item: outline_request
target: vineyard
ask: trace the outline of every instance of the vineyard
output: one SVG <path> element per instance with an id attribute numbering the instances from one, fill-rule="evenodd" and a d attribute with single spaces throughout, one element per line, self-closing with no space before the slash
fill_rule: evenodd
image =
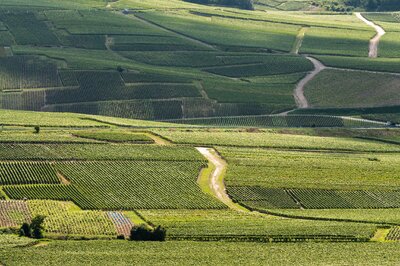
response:
<path id="1" fill-rule="evenodd" d="M 43 184 L 37 185 L 8 186 L 3 188 L 6 194 L 12 199 L 25 200 L 27 199 L 32 200 L 36 199 L 51 200 L 68 201 L 72 201 L 80 207 L 84 209 L 95 209 L 96 207 L 85 195 L 81 193 L 77 187 L 73 185 L 67 185 L 59 184 L 55 185 Z"/>
<path id="2" fill-rule="evenodd" d="M 330 2 L 319 0 L 145 0 L 0 0 L 0 265 L 261 265 L 398 265 L 400 260 L 400 130 L 400 12 L 380 12 L 379 7 L 390 1 L 366 1 L 357 6 L 354 0 Z M 238 9 L 244 2 L 250 4 L 248 9 Z"/>
<path id="3" fill-rule="evenodd" d="M 371 121 L 348 119 L 344 117 L 313 115 L 291 115 L 283 116 L 263 115 L 261 116 L 246 116 L 224 117 L 202 118 L 170 120 L 165 120 L 168 122 L 173 122 L 183 124 L 200 125 L 220 127 L 255 127 L 259 128 L 288 127 L 353 127 L 357 128 L 362 127 L 384 127 L 387 125 Z"/>
<path id="4" fill-rule="evenodd" d="M 297 209 L 301 208 L 312 209 L 365 209 L 374 208 L 378 209 L 387 208 L 400 208 L 400 191 L 376 191 L 372 190 L 368 191 L 354 190 L 355 191 L 337 190 L 305 189 L 285 189 L 258 187 L 237 187 L 233 186 L 228 188 L 228 192 L 234 200 L 239 202 L 251 208 L 270 209 Z"/>
<path id="5" fill-rule="evenodd" d="M 48 163 L 36 163 L 29 162 L 25 163 L 0 163 L 0 185 L 28 184 L 36 184 L 45 183 L 56 184 L 60 182 L 53 167 Z"/>
<path id="6" fill-rule="evenodd" d="M 24 222 L 28 222 L 31 218 L 31 214 L 28 206 L 26 202 L 24 201 L 8 201 L 0 200 L 0 227 L 16 227 L 23 223 Z"/>
<path id="7" fill-rule="evenodd" d="M 141 143 L 150 143 L 148 144 L 154 143 L 153 139 L 147 135 L 143 134 L 133 133 L 118 132 L 106 131 L 103 132 L 99 131 L 88 131 L 84 132 L 80 131 L 73 134 L 76 136 L 87 139 L 92 139 L 104 141 L 115 142 L 120 142 Z"/>
<path id="8" fill-rule="evenodd" d="M 203 162 L 176 161 L 137 161 L 127 162 L 115 161 L 113 162 L 62 163 L 56 164 L 56 168 L 60 171 L 74 183 L 97 209 L 117 210 L 146 209 L 157 208 L 155 209 L 179 208 L 183 209 L 224 208 L 224 205 L 209 197 L 203 194 L 196 182 L 196 178 L 200 169 L 203 165 Z"/>
<path id="9" fill-rule="evenodd" d="M 228 146 L 260 148 L 290 149 L 305 150 L 329 150 L 336 151 L 369 152 L 396 152 L 400 149 L 396 145 L 345 137 L 341 138 L 317 136 L 308 136 L 297 134 L 287 134 L 279 133 L 269 130 L 256 129 L 242 130 L 233 130 L 217 129 L 213 130 L 201 129 L 184 130 L 174 129 L 156 129 L 151 131 L 166 138 L 177 144 L 188 144 L 214 146 Z M 264 150 L 257 150 L 258 153 Z M 250 149 L 248 153 L 252 153 Z"/>
<path id="10" fill-rule="evenodd" d="M 372 158 L 369 154 L 356 153 L 354 154 L 347 154 L 323 152 L 278 151 L 244 148 L 218 148 L 218 150 L 227 161 L 230 166 L 227 171 L 226 180 L 227 186 L 260 186 L 268 188 L 283 188 L 292 189 L 296 188 L 307 189 L 319 189 L 358 190 L 362 189 L 374 191 L 380 190 L 385 191 L 395 191 L 399 186 L 396 171 L 392 171 L 397 165 L 395 162 L 399 159 L 398 154 L 375 153 Z"/>
<path id="11" fill-rule="evenodd" d="M 204 161 L 204 159 L 196 152 L 194 148 L 190 147 L 170 146 L 161 148 L 156 146 L 142 145 L 131 145 L 127 144 L 113 145 L 101 143 L 101 144 L 83 144 L 68 143 L 46 144 L 2 143 L 0 146 L 0 155 L 3 160 L 62 160 L 66 161 L 75 160 L 83 161 L 94 160 L 104 160 L 108 161 L 127 160 L 160 161 Z"/>
<path id="12" fill-rule="evenodd" d="M 45 223 L 46 231 L 49 233 L 55 233 L 65 235 L 106 235 L 115 236 L 117 233 L 113 223 L 109 218 L 105 212 L 95 211 L 82 211 L 76 208 L 74 205 L 67 202 L 45 201 L 29 201 L 28 204 L 30 210 L 33 216 L 38 215 L 46 215 Z"/>
<path id="13" fill-rule="evenodd" d="M 245 240 L 258 239 L 258 241 L 283 241 L 293 238 L 293 241 L 315 237 L 317 239 L 330 239 L 351 237 L 368 238 L 370 234 L 374 232 L 374 226 L 368 225 L 349 223 L 344 224 L 335 222 L 283 219 L 278 217 L 254 215 L 227 210 L 222 211 L 208 210 L 189 211 L 185 210 L 141 210 L 140 213 L 147 220 L 154 224 L 163 224 L 169 232 L 169 238 L 174 239 L 206 239 Z"/>
<path id="14" fill-rule="evenodd" d="M 400 240 L 400 227 L 396 227 L 392 228 L 386 238 L 388 240 Z"/>

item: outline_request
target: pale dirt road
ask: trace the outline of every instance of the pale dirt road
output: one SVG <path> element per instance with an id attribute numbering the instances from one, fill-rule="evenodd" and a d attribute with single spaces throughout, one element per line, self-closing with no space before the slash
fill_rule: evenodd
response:
<path id="1" fill-rule="evenodd" d="M 361 13 L 357 12 L 355 14 L 357 18 L 358 18 L 368 25 L 369 26 L 374 28 L 377 34 L 370 40 L 369 49 L 369 57 L 374 58 L 376 58 L 378 55 L 378 48 L 379 42 L 382 36 L 386 34 L 385 30 L 381 27 L 378 25 L 377 25 L 371 21 L 367 20 Z"/>
<path id="2" fill-rule="evenodd" d="M 246 212 L 250 212 L 238 204 L 234 203 L 231 199 L 226 192 L 225 186 L 223 182 L 223 176 L 226 170 L 227 164 L 217 153 L 214 149 L 210 148 L 202 147 L 196 147 L 197 150 L 210 162 L 215 166 L 214 170 L 211 174 L 209 181 L 210 188 L 211 188 L 215 196 L 222 202 L 230 208 L 237 211 Z"/>
<path id="3" fill-rule="evenodd" d="M 306 58 L 312 62 L 314 66 L 314 70 L 305 76 L 296 86 L 294 93 L 294 97 L 298 108 L 308 108 L 309 104 L 305 96 L 304 95 L 304 91 L 306 84 L 310 82 L 313 78 L 323 70 L 327 68 L 319 61 L 314 58 L 307 56 Z"/>

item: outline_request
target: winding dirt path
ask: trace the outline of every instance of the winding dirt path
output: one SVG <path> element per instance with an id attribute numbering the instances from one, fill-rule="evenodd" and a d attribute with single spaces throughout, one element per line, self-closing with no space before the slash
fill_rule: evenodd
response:
<path id="1" fill-rule="evenodd" d="M 244 211 L 249 212 L 249 211 L 238 204 L 234 203 L 231 199 L 226 192 L 225 186 L 223 182 L 224 173 L 226 172 L 227 164 L 218 154 L 215 150 L 211 148 L 201 147 L 196 147 L 197 150 L 211 163 L 215 166 L 214 170 L 211 174 L 209 178 L 209 184 L 212 191 L 215 196 L 222 202 L 230 208 L 234 210 L 240 211 Z"/>
<path id="2" fill-rule="evenodd" d="M 369 57 L 372 58 L 376 58 L 378 55 L 378 48 L 379 42 L 382 36 L 386 33 L 384 29 L 378 25 L 377 25 L 371 21 L 367 20 L 361 13 L 357 12 L 355 14 L 357 18 L 358 18 L 368 25 L 369 26 L 374 28 L 377 34 L 370 40 L 369 49 Z"/>
<path id="3" fill-rule="evenodd" d="M 326 69 L 326 65 L 325 67 L 321 62 L 314 58 L 307 56 L 306 58 L 313 63 L 314 67 L 314 70 L 305 76 L 296 86 L 294 93 L 294 97 L 298 108 L 308 108 L 309 104 L 305 96 L 304 95 L 304 91 L 306 84 L 310 82 L 313 78 L 323 70 Z"/>

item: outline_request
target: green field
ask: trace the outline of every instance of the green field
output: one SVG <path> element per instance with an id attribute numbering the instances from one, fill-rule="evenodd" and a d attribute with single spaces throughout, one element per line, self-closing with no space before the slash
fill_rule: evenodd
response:
<path id="1" fill-rule="evenodd" d="M 398 179 L 394 173 L 390 171 L 396 165 L 395 161 L 399 159 L 398 155 L 394 154 L 364 154 L 358 153 L 350 154 L 305 152 L 301 152 L 289 151 L 291 152 L 232 148 L 217 148 L 221 153 L 232 166 L 228 170 L 226 180 L 228 186 L 253 186 L 258 185 L 266 187 L 289 188 L 311 188 L 340 189 L 349 190 L 353 189 L 386 190 L 396 189 L 399 186 Z M 319 164 L 324 167 L 318 167 Z"/>
<path id="2" fill-rule="evenodd" d="M 370 265 L 382 263 L 383 259 L 387 264 L 396 264 L 399 258 L 397 252 L 399 243 L 344 243 L 340 244 L 306 243 L 301 245 L 285 244 L 279 244 L 266 245 L 262 243 L 241 243 L 197 242 L 138 243 L 100 241 L 89 241 L 84 243 L 77 241 L 62 241 L 52 242 L 42 247 L 33 247 L 25 249 L 16 249 L 11 247 L 26 244 L 14 238 L 2 238 L 2 243 L 7 243 L 7 248 L 2 248 L 0 252 L 3 261 L 11 265 L 29 265 L 36 264 L 30 260 L 35 257 L 37 264 L 46 265 L 64 264 L 77 265 L 83 265 L 93 262 L 100 262 L 105 265 L 113 265 L 117 263 L 121 265 L 129 265 L 133 263 L 139 263 L 157 265 L 176 265 L 195 264 L 199 262 L 212 264 L 222 262 L 233 265 L 243 262 L 253 265 L 258 265 L 261 260 L 271 264 L 284 262 L 289 264 L 308 265 L 312 263 L 316 265 L 337 264 L 364 264 L 367 260 Z M 66 251 L 70 255 L 67 263 L 63 257 Z M 90 258 L 84 255 L 91 253 Z M 215 253 L 216 248 L 221 251 Z M 121 256 L 122 252 L 127 256 Z M 304 253 L 309 254 L 304 257 Z M 19 263 L 14 263 L 15 259 Z"/>
<path id="3" fill-rule="evenodd" d="M 36 0 L 0 0 L 0 265 L 379 265 L 398 265 L 400 234 L 400 129 L 400 40 L 400 13 L 396 11 L 380 12 L 398 7 L 385 1 L 366 1 L 253 0 L 168 0 Z M 356 13 L 385 30 L 386 34 L 376 43 L 376 30 Z M 144 236 L 161 242 L 132 241 Z M 34 224 L 43 217 L 42 228 Z"/>
<path id="4" fill-rule="evenodd" d="M 204 130 L 168 130 L 163 129 L 152 131 L 178 144 L 187 144 L 213 146 L 240 146 L 258 148 L 294 149 L 303 150 L 325 150 L 340 151 L 383 152 L 397 152 L 399 148 L 395 145 L 380 143 L 357 139 L 299 135 L 295 134 L 279 134 L 270 131 L 242 132 L 239 130 L 214 130 L 210 131 Z"/>
<path id="5" fill-rule="evenodd" d="M 388 106 L 399 105 L 398 85 L 400 80 L 399 76 L 384 74 L 380 74 L 366 73 L 354 71 L 325 70 L 307 85 L 305 91 L 305 95 L 313 107 L 345 107 L 349 108 L 360 107 L 369 107 Z"/>

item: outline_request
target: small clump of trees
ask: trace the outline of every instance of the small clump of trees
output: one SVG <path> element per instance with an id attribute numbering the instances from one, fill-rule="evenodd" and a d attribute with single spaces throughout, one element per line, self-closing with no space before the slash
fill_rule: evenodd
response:
<path id="1" fill-rule="evenodd" d="M 30 224 L 28 223 L 23 223 L 19 231 L 19 235 L 31 238 L 39 239 L 43 238 L 43 234 L 44 228 L 43 224 L 46 217 L 42 215 L 38 215 L 33 218 Z"/>
<path id="2" fill-rule="evenodd" d="M 131 230 L 130 239 L 132 241 L 165 241 L 166 237 L 166 229 L 160 226 L 157 226 L 157 227 L 153 229 L 146 225 L 142 224 L 138 226 L 133 226 Z"/>

